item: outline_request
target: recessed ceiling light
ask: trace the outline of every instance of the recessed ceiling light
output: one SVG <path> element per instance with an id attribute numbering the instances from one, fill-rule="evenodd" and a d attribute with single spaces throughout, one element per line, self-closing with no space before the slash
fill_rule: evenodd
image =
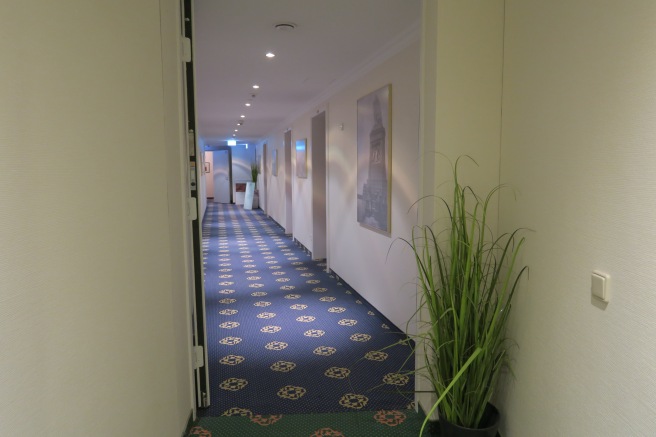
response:
<path id="1" fill-rule="evenodd" d="M 251 87 L 253 87 L 253 89 L 259 89 L 260 87 L 259 85 L 255 84 Z"/>
<path id="2" fill-rule="evenodd" d="M 238 132 L 238 129 L 235 129 L 234 132 Z"/>
<path id="3" fill-rule="evenodd" d="M 246 116 L 242 114 L 243 115 L 240 115 L 241 118 L 245 118 Z"/>
<path id="4" fill-rule="evenodd" d="M 275 54 L 271 52 L 267 52 L 265 56 L 268 58 L 274 58 L 275 56 Z"/>
<path id="5" fill-rule="evenodd" d="M 245 106 L 250 107 L 251 105 L 251 103 L 246 103 Z"/>

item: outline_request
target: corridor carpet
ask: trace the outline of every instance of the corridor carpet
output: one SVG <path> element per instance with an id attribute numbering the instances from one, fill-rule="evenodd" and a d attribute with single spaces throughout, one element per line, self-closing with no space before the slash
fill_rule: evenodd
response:
<path id="1" fill-rule="evenodd" d="M 424 417 L 413 411 L 376 411 L 337 413 L 285 415 L 222 417 L 201 418 L 190 430 L 188 437 L 263 437 L 267 436 L 304 437 L 394 437 L 409 436 L 418 437 Z M 429 436 L 428 426 L 422 435 Z"/>
<path id="2" fill-rule="evenodd" d="M 403 410 L 412 406 L 414 382 L 410 372 L 415 367 L 410 344 L 397 344 L 408 338 L 353 290 L 325 271 L 325 262 L 314 261 L 284 233 L 283 229 L 260 210 L 246 211 L 240 206 L 210 203 L 203 228 L 203 248 L 205 256 L 206 316 L 209 361 L 211 407 L 199 411 L 200 416 L 239 416 L 347 412 L 374 410 Z"/>

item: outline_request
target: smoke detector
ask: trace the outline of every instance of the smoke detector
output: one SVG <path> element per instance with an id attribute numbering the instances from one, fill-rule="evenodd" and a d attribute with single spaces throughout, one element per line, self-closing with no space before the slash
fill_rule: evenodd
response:
<path id="1" fill-rule="evenodd" d="M 290 31 L 294 30 L 297 26 L 293 23 L 288 22 L 286 23 L 279 23 L 274 25 L 274 29 L 281 31 Z"/>

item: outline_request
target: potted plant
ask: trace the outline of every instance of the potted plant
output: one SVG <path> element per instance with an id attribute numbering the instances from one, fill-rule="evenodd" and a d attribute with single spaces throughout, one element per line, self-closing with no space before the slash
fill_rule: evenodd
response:
<path id="1" fill-rule="evenodd" d="M 453 167 L 453 194 L 450 200 L 440 198 L 448 213 L 448 222 L 445 229 L 434 229 L 438 225 L 414 227 L 411 240 L 405 240 L 412 249 L 418 269 L 418 284 L 421 296 L 419 312 L 426 318 L 419 323 L 418 345 L 423 345 L 427 362 L 426 367 L 416 371 L 429 379 L 437 399 L 422 426 L 421 435 L 431 415 L 437 410 L 442 437 L 461 436 L 497 436 L 499 412 L 489 403 L 502 370 L 508 363 L 508 349 L 512 344 L 505 333 L 512 301 L 520 279 L 528 268 L 518 266 L 518 255 L 525 240 L 519 229 L 495 237 L 488 225 L 489 206 L 502 186 L 497 186 L 484 197 L 477 195 L 471 187 L 461 185 L 458 176 L 458 159 Z"/>
<path id="2" fill-rule="evenodd" d="M 251 162 L 251 168 L 252 182 L 257 183 L 257 179 L 260 172 L 260 168 L 258 163 L 253 162 L 252 164 Z"/>

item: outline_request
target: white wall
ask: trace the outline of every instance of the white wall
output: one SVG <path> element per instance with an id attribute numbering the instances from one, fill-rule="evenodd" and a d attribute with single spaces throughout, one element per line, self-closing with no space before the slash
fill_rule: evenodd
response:
<path id="1" fill-rule="evenodd" d="M 93 430 L 94 435 L 180 436 L 191 409 L 188 310 L 185 288 L 182 191 L 181 187 L 179 103 L 179 54 L 175 29 L 179 29 L 175 13 L 177 2 L 156 2 L 106 1 L 70 1 L 65 4 L 39 0 L 28 2 L 3 2 L 0 6 L 0 50 L 10 62 L 3 63 L 0 85 L 0 284 L 0 435 L 23 436 L 27 426 L 31 434 L 82 436 Z"/>
<path id="2" fill-rule="evenodd" d="M 415 42 L 337 92 L 324 103 L 291 122 L 292 146 L 297 139 L 308 138 L 308 179 L 293 178 L 294 207 L 294 237 L 312 250 L 312 169 L 311 118 L 319 111 L 327 109 L 328 161 L 328 258 L 330 267 L 402 330 L 415 311 L 414 263 L 408 249 L 398 242 L 389 250 L 396 238 L 409 236 L 411 227 L 416 221 L 416 211 L 407 212 L 419 196 L 418 179 L 419 154 L 418 135 L 419 100 L 419 43 Z M 392 102 L 392 233 L 391 238 L 364 228 L 357 223 L 356 165 L 357 99 L 389 83 L 392 83 Z M 269 178 L 269 195 L 268 214 L 280 223 L 284 223 L 284 184 L 283 129 L 273 133 L 267 137 L 269 148 L 278 148 L 279 176 Z M 344 124 L 344 131 L 339 128 L 339 124 Z"/>
<path id="3" fill-rule="evenodd" d="M 653 24 L 656 3 L 651 0 L 612 1 L 574 0 L 544 1 L 506 1 L 506 26 L 503 111 L 502 180 L 517 188 L 518 200 L 505 199 L 500 217 L 503 228 L 530 227 L 524 260 L 532 270 L 515 306 L 512 335 L 519 344 L 514 363 L 516 378 L 503 398 L 504 436 L 656 436 L 656 293 L 652 276 L 656 260 L 656 147 L 656 28 Z M 590 274 L 596 268 L 611 275 L 611 301 L 606 307 L 593 304 L 590 295 Z"/>
<path id="4" fill-rule="evenodd" d="M 252 181 L 251 170 L 251 163 L 255 162 L 256 152 L 255 146 L 251 146 L 247 149 L 244 145 L 239 145 L 230 148 L 232 155 L 232 174 L 233 182 L 247 182 Z"/>
<path id="5" fill-rule="evenodd" d="M 459 174 L 463 182 L 471 186 L 482 195 L 499 184 L 499 170 L 501 127 L 501 110 L 503 43 L 503 0 L 477 0 L 469 1 L 447 0 L 437 2 L 437 43 L 435 111 L 436 115 L 434 121 L 427 121 L 427 126 L 434 128 L 436 137 L 436 150 L 440 155 L 435 156 L 435 193 L 448 198 L 452 195 L 452 163 L 460 156 L 468 155 L 476 161 L 477 165 L 463 159 Z M 445 217 L 446 212 L 437 210 L 436 217 Z M 493 211 L 489 218 L 496 216 Z"/>
<path id="6" fill-rule="evenodd" d="M 329 100 L 327 117 L 328 145 L 328 256 L 330 267 L 365 298 L 401 329 L 405 329 L 407 323 L 416 310 L 416 293 L 414 283 L 416 271 L 414 260 L 406 246 L 398 241 L 390 248 L 395 239 L 409 237 L 412 227 L 416 222 L 416 211 L 408 211 L 419 196 L 419 138 L 419 43 L 416 42 L 392 57 L 352 84 L 342 90 Z M 391 206 L 391 238 L 360 226 L 357 221 L 357 176 L 356 171 L 357 155 L 357 99 L 387 84 L 392 84 L 392 107 L 391 152 L 392 157 Z"/>
<path id="7" fill-rule="evenodd" d="M 480 0 L 464 2 L 460 0 L 425 0 L 423 4 L 421 102 L 422 172 L 421 197 L 431 196 L 419 204 L 421 224 L 432 225 L 449 214 L 440 201 L 432 202 L 436 194 L 450 201 L 452 194 L 452 165 L 459 156 L 470 155 L 479 165 L 463 158 L 459 167 L 460 183 L 473 187 L 482 196 L 499 183 L 499 175 L 503 49 L 503 0 Z M 424 411 L 428 411 L 435 399 L 421 394 L 418 399 Z M 432 386 L 419 377 L 416 388 L 421 391 L 432 390 Z M 493 205 L 488 224 L 496 229 L 496 210 Z M 424 357 L 417 353 L 417 369 L 425 365 Z M 439 231 L 439 224 L 434 228 Z"/>

